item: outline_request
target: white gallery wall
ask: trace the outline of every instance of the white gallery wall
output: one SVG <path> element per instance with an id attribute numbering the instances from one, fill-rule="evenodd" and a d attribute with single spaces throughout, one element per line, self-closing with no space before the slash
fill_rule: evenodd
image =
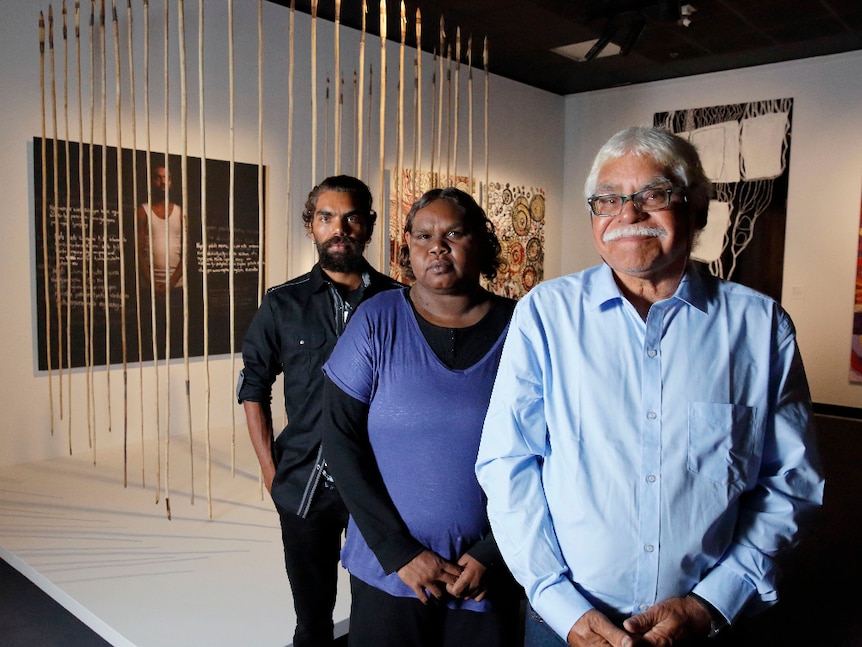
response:
<path id="1" fill-rule="evenodd" d="M 564 97 L 544 92 L 492 75 L 490 82 L 490 178 L 543 189 L 547 194 L 545 268 L 546 279 L 597 263 L 581 189 L 592 155 L 610 134 L 631 124 L 650 124 L 653 112 L 788 97 L 794 98 L 783 303 L 795 320 L 816 403 L 862 407 L 862 387 L 847 383 L 862 179 L 862 152 L 855 142 L 862 129 L 862 53 L 858 52 Z M 0 77 L 3 81 L 3 118 L 0 128 L 0 180 L 5 209 L 0 244 L 5 303 L 0 314 L 0 331 L 5 342 L 0 467 L 68 454 L 67 426 L 71 419 L 74 452 L 88 452 L 83 371 L 72 372 L 72 415 L 60 421 L 56 409 L 52 437 L 47 375 L 36 370 L 36 292 L 33 220 L 32 138 L 41 134 L 37 13 L 48 10 L 48 2 L 1 0 Z M 287 50 L 289 10 L 264 2 L 264 163 L 267 168 L 266 232 L 267 286 L 308 270 L 315 258 L 298 215 L 312 182 L 310 110 L 310 16 L 296 13 L 294 152 L 290 203 L 287 199 Z M 235 0 L 235 156 L 238 162 L 258 162 L 257 3 L 253 0 Z M 230 154 L 229 123 L 227 2 L 206 2 L 205 66 L 207 157 L 226 160 Z M 239 361 L 222 356 L 210 360 L 213 426 L 226 427 L 236 420 L 244 443 L 243 413 L 231 396 Z M 154 151 L 164 149 L 163 88 L 160 70 L 163 40 L 162 1 L 150 0 L 152 137 Z M 189 53 L 189 155 L 200 155 L 196 94 L 197 2 L 185 2 Z M 395 164 L 398 44 L 388 42 L 386 169 Z M 144 413 L 133 399 L 128 409 L 128 427 L 135 435 L 153 408 L 152 366 L 146 366 L 142 377 L 135 366 L 128 373 L 130 399 L 145 392 Z M 123 390 L 119 369 L 112 366 L 111 433 L 98 432 L 97 442 L 106 446 L 122 443 Z M 318 21 L 318 91 L 322 99 L 325 80 L 333 65 L 333 24 Z M 184 372 L 181 361 L 172 364 L 172 430 L 185 433 Z M 483 180 L 481 73 L 474 75 L 476 176 Z M 356 65 L 359 32 L 341 27 L 341 65 L 348 79 Z M 371 128 L 371 165 L 362 172 L 379 203 L 376 105 Z M 180 132 L 178 84 L 171 88 L 170 152 L 179 152 Z M 194 403 L 203 401 L 204 362 L 191 361 L 190 385 Z M 461 109 L 458 173 L 466 173 L 467 143 L 466 106 Z M 379 39 L 368 35 L 365 57 L 379 80 Z M 423 161 L 429 164 L 430 99 L 425 99 Z M 172 14 L 170 66 L 177 79 L 176 17 Z M 94 376 L 100 403 L 108 398 L 103 370 Z M 202 434 L 204 414 L 198 404 L 192 414 L 195 435 Z M 143 110 L 140 67 L 136 69 L 138 121 Z M 423 52 L 425 79 L 431 78 L 432 58 Z M 108 145 L 116 145 L 114 121 L 107 124 Z M 408 124 L 405 160 L 412 160 L 411 130 Z M 378 265 L 379 240 L 374 240 L 368 255 Z M 76 133 L 75 101 L 69 103 L 73 137 Z M 142 60 L 140 35 L 136 36 L 135 59 Z M 123 146 L 131 146 L 130 132 L 124 129 Z M 319 123 L 318 148 L 322 147 L 324 124 Z M 107 409 L 99 409 L 96 418 L 106 419 Z M 57 51 L 57 70 L 62 70 L 62 55 Z M 108 71 L 114 73 L 109 44 Z M 324 154 L 318 151 L 318 168 L 322 168 Z M 138 22 L 141 3 L 133 2 Z"/>
<path id="2" fill-rule="evenodd" d="M 35 260 L 32 140 L 41 135 L 38 19 L 40 10 L 48 14 L 48 1 L 0 0 L 0 76 L 3 82 L 3 118 L 0 122 L 0 186 L 5 197 L 0 252 L 5 302 L 0 312 L 0 336 L 5 342 L 3 388 L 1 392 L 0 467 L 69 454 L 69 423 L 74 453 L 89 452 L 84 371 L 76 368 L 71 377 L 71 396 L 63 374 L 64 410 L 71 400 L 71 413 L 59 420 L 58 377 L 54 369 L 54 435 L 50 432 L 49 379 L 36 368 L 37 330 Z M 267 286 L 308 270 L 316 259 L 299 217 L 302 205 L 313 182 L 311 168 L 310 16 L 296 13 L 292 192 L 287 203 L 287 107 L 289 10 L 264 1 L 264 163 L 267 169 L 266 226 Z M 564 153 L 565 99 L 492 75 L 490 81 L 490 180 L 544 189 L 547 195 L 545 276 L 556 276 L 560 267 Z M 136 365 L 128 367 L 128 409 L 124 409 L 122 367 L 111 367 L 110 412 L 111 432 L 107 433 L 107 377 L 102 369 L 95 372 L 97 448 L 122 444 L 124 428 L 134 441 L 143 432 L 152 448 L 155 387 L 151 363 L 141 373 Z M 235 160 L 255 164 L 258 160 L 258 24 L 256 0 L 234 0 L 235 83 Z M 228 1 L 205 0 L 204 75 L 207 158 L 229 160 Z M 212 426 L 222 428 L 238 424 L 238 442 L 246 442 L 243 412 L 231 395 L 242 360 L 221 356 L 209 359 Z M 149 0 L 151 139 L 153 151 L 164 151 L 163 1 Z M 189 96 L 188 154 L 200 157 L 197 88 L 197 0 L 185 1 Z M 362 171 L 380 209 L 377 109 L 379 98 L 380 40 L 368 35 L 365 62 L 374 66 L 371 166 Z M 399 45 L 387 42 L 386 170 L 394 167 Z M 170 18 L 171 103 L 168 134 L 171 154 L 179 153 L 181 134 L 175 0 Z M 185 370 L 181 359 L 171 365 L 171 433 L 186 434 Z M 137 148 L 143 150 L 142 2 L 133 0 L 135 32 Z M 474 170 L 477 180 L 484 180 L 483 74 L 474 71 Z M 196 441 L 203 435 L 205 364 L 194 358 L 189 365 L 193 428 Z M 322 113 L 325 82 L 333 67 L 333 24 L 318 20 L 318 94 Z M 126 1 L 119 4 L 123 86 L 123 147 L 131 147 L 126 48 Z M 458 174 L 467 175 L 468 140 L 466 65 L 462 65 Z M 341 27 L 341 66 L 348 85 L 357 64 L 359 32 Z M 113 119 L 113 48 L 108 1 L 107 59 L 108 93 L 107 145 L 116 146 L 116 123 Z M 55 2 L 55 47 L 60 139 L 64 139 L 60 2 Z M 412 165 L 412 95 L 406 94 L 405 167 Z M 423 164 L 430 164 L 431 100 L 427 98 L 423 115 Z M 78 141 L 76 89 L 70 85 L 70 139 Z M 324 176 L 324 122 L 320 118 L 318 140 L 318 181 Z M 89 60 L 83 59 L 84 112 L 89 110 Z M 82 39 L 88 39 L 89 3 L 82 1 Z M 430 86 L 432 56 L 423 52 L 424 81 Z M 379 266 L 379 238 L 376 233 L 367 255 Z M 407 86 L 412 87 L 412 49 L 407 49 Z M 70 83 L 75 83 L 74 41 L 70 43 Z M 166 375 L 160 368 L 162 417 L 164 413 Z M 344 161 L 341 172 L 353 173 L 353 162 Z M 154 460 L 150 460 L 148 481 L 153 481 Z M 48 138 L 53 133 L 48 107 Z M 90 141 L 87 118 L 84 139 Z M 181 469 L 183 458 L 176 458 L 176 469 Z M 482 59 L 474 46 L 474 61 Z"/>
<path id="3" fill-rule="evenodd" d="M 566 152 L 564 178 L 563 252 L 560 273 L 574 272 L 599 261 L 592 243 L 582 188 L 594 154 L 612 133 L 631 125 L 651 125 L 654 112 L 715 106 L 762 100 L 793 98 L 792 129 L 782 303 L 793 318 L 815 403 L 862 408 L 862 385 L 851 385 L 848 380 L 862 189 L 862 74 L 862 51 L 569 96 L 566 100 Z"/>

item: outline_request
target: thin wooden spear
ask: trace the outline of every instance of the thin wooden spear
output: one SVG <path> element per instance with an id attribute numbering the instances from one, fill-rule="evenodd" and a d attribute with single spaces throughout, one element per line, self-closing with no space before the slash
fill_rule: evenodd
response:
<path id="1" fill-rule="evenodd" d="M 111 384 L 111 352 L 110 307 L 109 256 L 109 244 L 107 188 L 107 44 L 105 2 L 101 0 L 100 5 L 100 42 L 101 81 L 101 152 L 101 173 L 102 241 L 103 297 L 105 328 L 105 358 L 107 402 L 107 428 L 109 435 L 112 431 Z M 94 434 L 94 465 L 96 458 L 96 438 Z"/>
<path id="2" fill-rule="evenodd" d="M 468 39 L 467 51 L 468 61 L 468 161 L 469 191 L 472 195 L 474 190 L 473 181 L 474 168 L 473 163 L 473 78 L 472 55 L 472 34 Z"/>
<path id="3" fill-rule="evenodd" d="M 63 387 L 63 348 L 62 293 L 61 288 L 62 280 L 62 267 L 60 254 L 59 191 L 58 130 L 56 84 L 53 9 L 49 4 L 48 23 L 48 36 L 49 48 L 51 99 L 53 134 L 52 148 L 53 154 L 53 196 L 52 200 L 53 212 L 54 254 L 55 308 L 57 331 L 57 347 L 59 406 L 59 418 L 63 420 L 64 410 Z"/>
<path id="4" fill-rule="evenodd" d="M 235 291 L 234 274 L 235 252 L 235 231 L 234 227 L 235 217 L 235 107 L 234 94 L 235 90 L 234 79 L 234 0 L 229 0 L 229 101 L 230 105 L 229 112 L 229 174 L 229 267 L 230 341 L 231 375 L 236 375 L 235 338 Z M 232 419 L 231 450 L 231 475 L 235 477 L 236 457 L 236 407 L 231 405 Z"/>
<path id="5" fill-rule="evenodd" d="M 189 443 L 190 481 L 190 504 L 194 504 L 195 497 L 194 480 L 194 446 L 190 381 L 189 338 L 189 284 L 188 275 L 189 262 L 188 181 L 188 116 L 187 59 L 184 0 L 177 0 L 181 98 L 181 167 L 182 189 L 182 210 L 181 217 L 182 227 L 181 250 L 181 260 L 183 271 L 183 355 L 185 374 L 186 418 Z"/>
<path id="6" fill-rule="evenodd" d="M 442 142 L 444 79 L 443 72 L 447 49 L 445 42 L 445 28 L 443 16 L 441 14 L 439 32 L 439 46 L 440 44 L 438 67 L 438 100 L 437 123 L 437 149 L 438 163 L 435 186 L 441 186 L 442 159 L 443 155 Z"/>
<path id="7" fill-rule="evenodd" d="M 91 439 L 90 396 L 90 385 L 92 365 L 90 359 L 90 321 L 89 317 L 88 264 L 89 250 L 88 229 L 86 224 L 84 192 L 84 138 L 81 60 L 80 15 L 80 1 L 76 0 L 75 7 L 75 26 L 77 82 L 78 124 L 79 137 L 78 156 L 78 181 L 81 240 L 82 247 L 81 256 L 81 273 L 84 349 L 86 409 L 88 435 Z"/>
<path id="8" fill-rule="evenodd" d="M 343 137 L 343 130 L 344 89 L 345 83 L 343 73 L 339 78 L 338 94 L 336 108 L 336 119 L 339 125 L 338 143 L 335 171 L 336 174 L 341 174 L 341 152 Z"/>
<path id="9" fill-rule="evenodd" d="M 95 115 L 96 111 L 95 94 L 95 0 L 90 0 L 89 42 L 90 111 L 89 168 L 88 250 L 87 261 L 89 272 L 89 279 L 88 292 L 90 297 L 89 304 L 89 319 L 91 324 L 88 339 L 88 378 L 88 387 L 90 396 L 87 407 L 92 409 L 92 433 L 88 437 L 89 447 L 94 451 L 94 446 L 97 424 L 97 409 L 95 405 L 95 336 L 94 329 L 96 300 L 95 293 L 94 264 L 95 190 Z"/>
<path id="10" fill-rule="evenodd" d="M 435 175 L 435 168 L 437 149 L 436 143 L 437 131 L 437 104 L 436 100 L 437 92 L 437 62 L 438 56 L 436 47 L 435 46 L 432 61 L 431 94 L 431 130 L 430 175 L 430 179 L 431 187 L 436 186 Z"/>
<path id="11" fill-rule="evenodd" d="M 402 209 L 403 181 L 404 155 L 404 77 L 405 73 L 404 66 L 406 33 L 407 29 L 406 11 L 404 0 L 400 1 L 400 26 L 399 71 L 397 117 L 396 164 L 395 170 L 396 192 L 396 199 L 395 208 L 391 217 L 396 226 L 394 231 L 399 231 Z"/>
<path id="12" fill-rule="evenodd" d="M 124 488 L 128 483 L 127 471 L 128 461 L 128 376 L 127 353 L 126 315 L 125 243 L 124 219 L 122 214 L 123 200 L 122 129 L 121 110 L 121 93 L 122 93 L 118 19 L 116 5 L 116 0 L 112 0 L 112 16 L 115 71 L 115 99 L 116 143 L 117 157 L 116 161 L 117 183 L 118 227 L 119 234 L 120 286 L 121 340 L 123 376 L 123 444 L 124 466 Z"/>
<path id="13" fill-rule="evenodd" d="M 452 116 L 454 135 L 453 144 L 453 176 L 452 184 L 455 185 L 457 176 L 459 127 L 460 115 L 460 84 L 459 80 L 462 51 L 461 46 L 460 27 L 456 27 L 456 37 L 454 54 L 455 60 L 454 95 L 454 113 Z"/>
<path id="14" fill-rule="evenodd" d="M 484 39 L 483 56 L 484 80 L 484 150 L 485 176 L 484 205 L 486 210 L 490 207 L 488 194 L 489 186 L 489 95 L 488 40 L 486 35 Z"/>
<path id="15" fill-rule="evenodd" d="M 204 0 L 199 0 L 198 39 L 198 73 L 201 176 L 200 186 L 201 204 L 201 222 L 203 278 L 203 349 L 205 380 L 205 422 L 207 473 L 207 496 L 208 516 L 212 520 L 212 469 L 210 415 L 211 403 L 211 384 L 209 358 L 209 262 L 208 249 L 206 171 L 206 140 L 205 117 L 204 72 Z"/>
<path id="16" fill-rule="evenodd" d="M 264 228 L 265 224 L 264 217 L 264 112 L 263 93 L 264 85 L 263 81 L 264 57 L 263 6 L 263 0 L 258 0 L 258 285 L 257 304 L 261 303 L 264 291 Z"/>
<path id="17" fill-rule="evenodd" d="M 360 37 L 358 70 L 359 74 L 358 83 L 359 93 L 358 91 L 357 120 L 357 144 L 356 173 L 357 177 L 362 178 L 363 169 L 362 158 L 363 154 L 364 100 L 364 77 L 367 10 L 367 0 L 362 0 L 361 36 Z"/>
<path id="18" fill-rule="evenodd" d="M 295 0 L 291 0 L 290 8 L 288 45 L 289 51 L 288 80 L 288 121 L 287 128 L 288 132 L 287 151 L 286 186 L 285 215 L 285 227 L 287 242 L 285 249 L 289 249 L 290 228 L 291 222 L 292 167 L 293 157 L 293 125 L 294 103 L 295 35 Z M 290 255 L 285 253 L 285 277 L 289 272 L 289 265 Z M 263 487 L 262 474 L 258 473 L 260 477 L 261 493 L 263 495 Z"/>
<path id="19" fill-rule="evenodd" d="M 323 175 L 326 176 L 328 167 L 329 137 L 329 117 L 330 95 L 330 79 L 327 75 L 325 84 L 324 119 L 324 140 L 323 149 L 324 153 L 323 160 Z"/>
<path id="20" fill-rule="evenodd" d="M 65 243 L 65 334 L 68 406 L 67 429 L 69 455 L 72 455 L 72 376 L 71 335 L 72 273 L 71 226 L 71 179 L 70 156 L 70 139 L 68 99 L 68 44 L 67 9 L 65 0 L 62 1 L 62 29 L 64 48 L 64 90 L 65 154 Z"/>
<path id="21" fill-rule="evenodd" d="M 136 307 L 136 333 L 139 376 L 139 409 L 141 444 L 141 484 L 144 488 L 146 483 L 145 460 L 145 448 L 144 401 L 143 384 L 144 378 L 143 355 L 143 339 L 141 313 L 140 266 L 140 254 L 139 225 L 136 213 L 133 222 L 134 254 L 134 275 Z M 130 100 L 132 167 L 132 192 L 133 200 L 137 200 L 138 192 L 137 161 L 137 132 L 134 58 L 133 19 L 131 0 L 127 0 L 127 35 Z"/>
<path id="22" fill-rule="evenodd" d="M 386 0 L 380 0 L 380 44 L 381 48 L 380 55 L 381 66 L 379 124 L 379 155 L 380 209 L 385 209 L 387 194 L 385 183 L 385 123 L 386 101 L 386 45 L 387 29 Z M 388 234 L 381 234 L 379 250 L 379 267 L 383 268 L 385 263 L 385 247 Z"/>
<path id="23" fill-rule="evenodd" d="M 170 288 L 168 283 L 170 262 L 170 181 L 166 181 L 164 195 L 164 232 L 165 248 L 164 252 L 165 284 L 164 306 L 165 310 L 165 358 L 166 380 L 166 418 L 165 437 L 166 441 L 165 456 L 165 502 L 167 519 L 171 521 L 170 492 L 171 426 L 171 369 L 170 365 L 171 353 L 171 327 Z M 169 3 L 165 1 L 164 10 L 164 45 L 163 50 L 164 72 L 164 169 L 166 180 L 170 179 L 169 145 L 170 141 L 169 132 L 169 91 L 170 87 L 169 62 Z"/>
<path id="24" fill-rule="evenodd" d="M 445 185 L 448 186 L 452 184 L 452 177 L 450 164 L 452 157 L 452 127 L 453 117 L 457 122 L 457 115 L 452 116 L 452 96 L 453 92 L 452 85 L 452 60 L 454 57 L 454 44 L 450 44 L 447 60 L 447 72 L 446 76 L 447 92 L 447 103 L 446 108 L 447 120 L 447 149 L 446 172 Z"/>
<path id="25" fill-rule="evenodd" d="M 317 113 L 317 61 L 316 57 L 317 43 L 317 18 L 318 0 L 312 0 L 311 5 L 311 99 L 312 105 L 311 109 L 312 115 L 312 148 L 311 152 L 312 168 L 312 184 L 316 183 L 317 173 L 317 130 L 318 126 Z"/>
<path id="26" fill-rule="evenodd" d="M 365 167 L 370 173 L 371 163 L 371 147 L 370 143 L 371 137 L 371 129 L 373 105 L 373 89 L 374 85 L 373 72 L 373 64 L 369 64 L 368 102 L 368 106 L 366 128 L 366 140 L 368 143 L 365 148 Z M 363 154 L 360 150 L 360 156 Z"/>
<path id="27" fill-rule="evenodd" d="M 147 214 L 148 256 L 148 266 L 150 290 L 151 342 L 154 368 L 155 396 L 154 400 L 155 410 L 156 445 L 156 477 L 157 485 L 155 502 L 160 502 L 162 484 L 161 471 L 162 460 L 161 453 L 161 422 L 160 385 L 158 368 L 159 364 L 154 268 L 153 239 L 153 214 L 151 124 L 150 111 L 149 75 L 150 65 L 149 42 L 149 9 L 148 0 L 144 0 L 144 77 L 146 140 L 147 204 L 150 210 Z"/>
<path id="28" fill-rule="evenodd" d="M 40 10 L 39 21 L 40 77 L 41 103 L 41 176 L 42 218 L 42 251 L 44 287 L 43 293 L 45 305 L 45 345 L 48 376 L 50 424 L 50 430 L 52 437 L 54 433 L 54 406 L 52 360 L 50 297 L 50 274 L 48 248 L 48 237 L 47 214 L 48 210 L 47 197 L 47 147 L 45 69 L 45 46 L 46 38 L 44 13 Z"/>
<path id="29" fill-rule="evenodd" d="M 353 110 L 352 119 L 353 137 L 351 137 L 353 149 L 351 159 L 353 166 L 353 174 L 357 176 L 357 164 L 359 152 L 358 144 L 358 140 L 361 136 L 361 120 L 358 119 L 358 105 L 360 100 L 361 88 L 358 82 L 358 77 L 357 70 L 353 70 L 353 100 L 352 104 Z"/>
<path id="30" fill-rule="evenodd" d="M 333 161 L 334 174 L 340 174 L 341 142 L 341 113 L 338 107 L 341 103 L 340 81 L 341 77 L 340 62 L 340 26 L 341 0 L 335 0 L 334 35 L 334 82 L 336 85 L 336 95 L 334 107 L 333 146 L 334 146 Z"/>
<path id="31" fill-rule="evenodd" d="M 415 122 L 414 129 L 415 133 L 413 165 L 412 173 L 413 177 L 411 202 L 417 199 L 417 185 L 419 169 L 421 162 L 422 134 L 422 112 L 421 57 L 421 11 L 417 7 L 416 14 L 415 33 L 416 41 L 415 76 L 414 102 L 415 108 Z"/>

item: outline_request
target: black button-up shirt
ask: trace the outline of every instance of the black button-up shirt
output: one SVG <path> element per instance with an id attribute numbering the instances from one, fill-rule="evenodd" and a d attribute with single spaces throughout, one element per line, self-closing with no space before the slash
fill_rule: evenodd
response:
<path id="1" fill-rule="evenodd" d="M 363 272 L 361 286 L 344 298 L 316 263 L 309 273 L 268 290 L 249 328 L 242 345 L 244 368 L 240 374 L 237 389 L 238 401 L 271 402 L 272 386 L 279 374 L 283 372 L 284 400 L 288 423 L 272 444 L 276 471 L 272 487 L 272 499 L 282 508 L 302 516 L 306 515 L 323 472 L 319 423 L 323 401 L 324 374 L 321 369 L 334 347 L 350 315 L 359 303 L 384 290 L 404 287 L 399 283 L 368 266 Z"/>

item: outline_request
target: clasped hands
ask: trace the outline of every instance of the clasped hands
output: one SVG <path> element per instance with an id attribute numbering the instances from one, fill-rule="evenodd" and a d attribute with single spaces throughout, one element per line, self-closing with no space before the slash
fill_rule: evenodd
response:
<path id="1" fill-rule="evenodd" d="M 706 636 L 710 626 L 710 616 L 704 607 L 694 599 L 686 597 L 678 597 L 663 601 L 651 607 L 642 613 L 631 617 L 625 620 L 622 629 L 618 627 L 603 614 L 594 609 L 587 612 L 572 627 L 567 637 L 567 642 L 570 647 L 595 647 L 599 646 L 626 647 L 644 646 L 661 647 L 670 647 L 685 639 L 696 636 Z"/>
<path id="2" fill-rule="evenodd" d="M 487 569 L 476 559 L 466 554 L 460 557 L 456 564 L 446 560 L 431 550 L 426 549 L 397 571 L 398 576 L 416 595 L 420 602 L 427 604 L 430 595 L 438 599 L 448 594 L 456 598 L 480 601 L 485 597 L 486 592 L 483 577 Z"/>

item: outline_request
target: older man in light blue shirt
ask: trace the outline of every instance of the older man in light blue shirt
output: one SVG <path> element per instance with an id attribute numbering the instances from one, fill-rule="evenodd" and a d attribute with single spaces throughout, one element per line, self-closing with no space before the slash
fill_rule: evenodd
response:
<path id="1" fill-rule="evenodd" d="M 705 226 L 710 187 L 693 146 L 680 138 L 656 129 L 632 128 L 615 135 L 598 153 L 586 186 L 595 242 L 605 264 L 541 284 L 519 302 L 510 326 L 479 449 L 477 475 L 488 496 L 488 513 L 500 549 L 538 616 L 527 622 L 528 645 L 553 644 L 536 638 L 543 625 L 552 628 L 560 645 L 670 644 L 718 631 L 741 615 L 777 601 L 775 554 L 794 543 L 801 516 L 821 503 L 823 486 L 814 439 L 810 395 L 790 318 L 777 302 L 750 289 L 700 273 L 688 262 L 694 237 Z"/>

